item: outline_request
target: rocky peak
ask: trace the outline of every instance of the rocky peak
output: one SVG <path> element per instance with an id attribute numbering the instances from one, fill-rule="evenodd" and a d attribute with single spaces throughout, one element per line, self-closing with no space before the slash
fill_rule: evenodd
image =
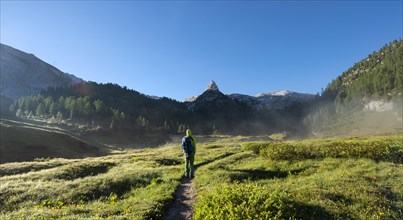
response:
<path id="1" fill-rule="evenodd" d="M 206 89 L 206 91 L 210 91 L 208 90 L 215 91 L 219 91 L 218 87 L 214 81 L 212 80 L 208 85 Z"/>

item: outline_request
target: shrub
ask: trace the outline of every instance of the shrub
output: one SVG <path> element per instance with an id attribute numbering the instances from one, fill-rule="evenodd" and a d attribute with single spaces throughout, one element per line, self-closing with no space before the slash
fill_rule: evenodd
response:
<path id="1" fill-rule="evenodd" d="M 270 192 L 261 187 L 251 183 L 245 184 L 241 184 L 237 183 L 237 184 L 226 185 L 218 187 L 196 204 L 195 209 L 195 219 L 260 219 L 281 218 L 286 219 L 295 215 L 295 210 L 292 204 L 287 201 L 287 194 L 284 192 L 280 192 L 276 191 Z"/>
<path id="2" fill-rule="evenodd" d="M 389 161 L 397 163 L 403 163 L 403 145 L 400 137 L 388 137 L 382 138 L 377 137 L 373 138 L 360 138 L 338 139 L 307 140 L 301 141 L 257 143 L 252 143 L 245 146 L 245 150 L 250 150 L 263 156 L 275 160 L 291 160 L 314 159 L 329 157 L 338 158 L 365 158 L 372 159 L 376 161 Z"/>
<path id="3" fill-rule="evenodd" d="M 243 145 L 243 149 L 248 151 L 252 151 L 253 153 L 258 154 L 262 151 L 261 150 L 266 148 L 268 143 L 264 142 L 259 142 L 255 143 L 251 142 L 253 143 L 247 143 Z"/>
<path id="4" fill-rule="evenodd" d="M 224 185 L 216 188 L 206 195 L 201 198 L 195 206 L 195 219 L 237 219 L 241 220 L 248 219 L 335 219 L 334 215 L 323 207 L 316 205 L 309 204 L 294 199 L 293 195 L 281 190 L 270 190 L 266 187 L 249 182 L 244 184 L 237 183 Z"/>

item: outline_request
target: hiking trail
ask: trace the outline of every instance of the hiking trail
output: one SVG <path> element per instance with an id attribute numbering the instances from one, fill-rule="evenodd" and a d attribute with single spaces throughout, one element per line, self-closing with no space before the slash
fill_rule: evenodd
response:
<path id="1" fill-rule="evenodd" d="M 193 183 L 194 179 L 182 177 L 180 186 L 176 190 L 174 195 L 175 201 L 171 204 L 166 216 L 164 219 L 167 220 L 193 220 L 193 205 L 195 201 L 196 192 L 194 188 Z M 205 161 L 196 165 L 195 166 L 195 171 L 200 167 L 232 155 L 235 153 L 226 153 L 213 159 Z M 196 176 L 197 179 L 197 173 L 195 172 Z"/>
<path id="2" fill-rule="evenodd" d="M 193 179 L 186 178 L 182 178 L 180 186 L 177 189 L 174 196 L 175 199 L 169 210 L 165 219 L 168 220 L 188 220 L 193 219 L 193 206 L 195 198 L 195 191 L 193 185 Z"/>

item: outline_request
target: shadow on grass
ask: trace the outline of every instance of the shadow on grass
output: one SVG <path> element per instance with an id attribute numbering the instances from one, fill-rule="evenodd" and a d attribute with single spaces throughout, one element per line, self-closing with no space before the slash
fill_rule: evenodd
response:
<path id="1" fill-rule="evenodd" d="M 91 180 L 93 181 L 71 186 L 72 187 L 76 187 L 75 191 L 70 197 L 68 202 L 78 202 L 82 201 L 87 202 L 94 200 L 104 198 L 105 200 L 109 196 L 114 193 L 118 196 L 121 196 L 135 188 L 144 187 L 150 184 L 153 179 L 157 179 L 160 175 L 157 172 L 153 172 L 140 175 L 127 175 L 114 178 L 101 179 Z"/>
<path id="2" fill-rule="evenodd" d="M 236 153 L 226 153 L 222 155 L 212 159 L 208 160 L 205 161 L 198 164 L 195 164 L 195 169 L 197 169 L 197 168 L 208 164 L 220 159 L 223 159 L 224 158 L 232 155 Z"/>
<path id="3" fill-rule="evenodd" d="M 176 159 L 164 158 L 162 159 L 157 159 L 156 162 L 158 165 L 165 166 L 169 166 L 178 165 L 184 162 L 183 161 L 183 160 Z"/>
<path id="4" fill-rule="evenodd" d="M 346 197 L 345 195 L 338 193 L 331 193 L 329 192 L 324 194 L 324 197 L 332 201 L 337 203 L 341 203 L 347 205 L 351 205 L 353 202 L 352 198 Z"/>
<path id="5" fill-rule="evenodd" d="M 87 163 L 75 164 L 69 165 L 63 168 L 61 172 L 54 175 L 49 178 L 55 178 L 63 180 L 72 180 L 80 178 L 84 178 L 90 176 L 96 176 L 96 175 L 108 172 L 112 167 L 117 165 L 115 163 L 107 162 L 90 162 L 92 163 Z"/>
<path id="6" fill-rule="evenodd" d="M 292 207 L 293 205 L 294 209 L 294 212 L 288 213 L 285 209 L 285 215 L 290 218 L 297 219 L 319 219 L 317 220 L 325 219 L 329 220 L 336 219 L 332 214 L 323 207 L 317 205 L 313 205 L 300 202 L 296 201 L 290 201 Z"/>
<path id="7" fill-rule="evenodd" d="M 232 173 L 231 172 L 230 177 L 232 181 L 238 181 L 242 182 L 248 180 L 272 179 L 277 178 L 285 178 L 290 175 L 296 175 L 300 173 L 306 169 L 304 168 L 302 169 L 298 169 L 287 171 L 276 171 L 260 169 L 249 170 L 245 169 L 241 169 L 231 170 L 236 172 L 237 173 Z"/>

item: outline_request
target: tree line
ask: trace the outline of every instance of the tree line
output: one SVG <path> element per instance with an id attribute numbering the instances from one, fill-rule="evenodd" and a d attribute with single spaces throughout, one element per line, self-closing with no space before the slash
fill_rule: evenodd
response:
<path id="1" fill-rule="evenodd" d="M 8 102 L 9 107 L 8 112 L 15 114 L 17 117 L 38 118 L 48 119 L 57 122 L 66 122 L 84 125 L 91 127 L 98 127 L 110 129 L 155 130 L 162 130 L 169 131 L 173 133 L 184 130 L 182 128 L 187 126 L 183 119 L 183 104 L 169 98 L 153 99 L 148 97 L 136 91 L 128 89 L 115 84 L 100 84 L 92 82 L 87 82 L 65 87 L 52 87 L 41 91 L 40 95 L 20 97 L 16 102 Z"/>

